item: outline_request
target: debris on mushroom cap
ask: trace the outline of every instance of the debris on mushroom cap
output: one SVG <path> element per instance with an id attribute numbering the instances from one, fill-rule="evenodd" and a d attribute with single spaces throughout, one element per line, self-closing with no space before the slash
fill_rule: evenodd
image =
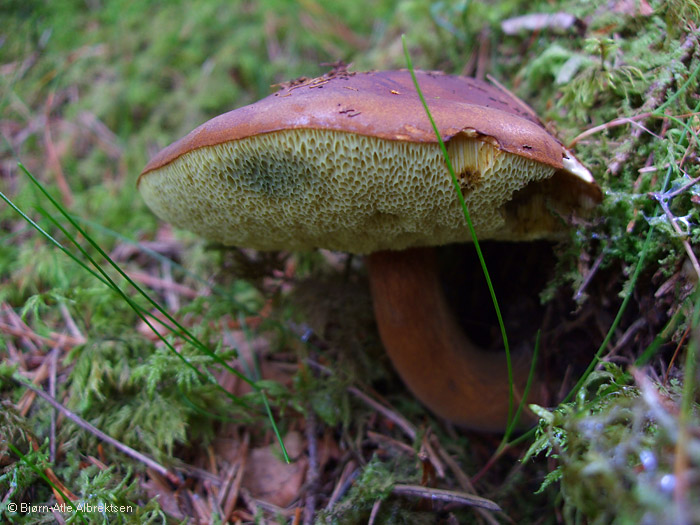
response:
<path id="1" fill-rule="evenodd" d="M 147 203 L 161 218 L 220 243 L 262 249 L 305 249 L 319 247 L 359 253 L 469 240 L 462 213 L 434 131 L 416 93 L 408 70 L 336 74 L 293 84 L 257 102 L 212 119 L 156 155 L 142 172 L 138 185 Z M 575 210 L 592 206 L 600 200 L 601 192 L 588 171 L 543 126 L 530 109 L 503 90 L 474 79 L 420 71 L 416 75 L 456 171 L 478 235 L 483 238 L 522 239 L 549 237 L 561 228 L 562 218 L 551 214 L 551 209 L 565 218 Z"/>

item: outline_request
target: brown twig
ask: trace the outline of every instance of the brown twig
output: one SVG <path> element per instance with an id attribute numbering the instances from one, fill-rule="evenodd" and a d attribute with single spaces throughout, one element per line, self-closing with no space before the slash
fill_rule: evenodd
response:
<path id="1" fill-rule="evenodd" d="M 431 436 L 435 442 L 434 445 L 443 461 L 452 472 L 463 491 L 473 494 L 476 494 L 476 490 L 468 476 L 454 459 L 441 445 L 437 440 L 437 436 Z M 477 507 L 474 510 L 487 522 L 491 525 L 498 525 L 499 523 L 488 509 Z"/>
<path id="2" fill-rule="evenodd" d="M 410 422 L 394 411 L 386 407 L 365 394 L 355 387 L 348 387 L 348 392 L 358 398 L 393 422 L 402 429 L 405 434 L 412 440 L 415 440 L 417 433 L 416 429 Z M 331 370 L 312 360 L 307 359 L 305 362 L 314 368 L 328 375 L 332 374 Z"/>
<path id="3" fill-rule="evenodd" d="M 580 286 L 576 292 L 574 296 L 574 301 L 578 302 L 582 296 L 585 290 L 590 283 L 594 275 L 596 274 L 599 267 L 603 261 L 606 254 L 606 247 L 604 247 L 585 276 Z"/>
<path id="4" fill-rule="evenodd" d="M 87 129 L 95 136 L 103 151 L 113 160 L 118 160 L 121 156 L 123 152 L 123 148 L 117 135 L 108 128 L 94 113 L 87 111 L 81 111 L 78 115 L 76 120 L 79 125 Z"/>
<path id="5" fill-rule="evenodd" d="M 433 467 L 437 475 L 440 479 L 444 479 L 445 475 L 445 468 L 439 456 L 434 449 L 430 439 L 432 437 L 430 430 L 428 430 L 423 437 L 421 445 L 421 451 L 424 451 L 430 463 Z"/>
<path id="6" fill-rule="evenodd" d="M 16 383 L 32 391 L 44 400 L 70 420 L 80 427 L 96 436 L 99 439 L 110 444 L 120 451 L 136 460 L 141 462 L 163 476 L 176 486 L 181 484 L 179 477 L 151 458 L 118 441 L 110 436 L 101 431 L 65 407 L 44 391 L 32 385 L 23 377 L 16 373 L 12 378 Z"/>
<path id="7" fill-rule="evenodd" d="M 237 460 L 228 468 L 219 493 L 218 502 L 222 509 L 222 517 L 224 521 L 228 520 L 233 512 L 237 502 L 242 481 L 245 470 L 250 440 L 249 432 L 245 432 L 244 436 L 237 454 Z"/>
<path id="8" fill-rule="evenodd" d="M 608 129 L 627 124 L 634 124 L 636 120 L 643 120 L 653 116 L 653 112 L 647 112 L 629 117 L 623 117 L 589 128 L 581 133 L 568 143 L 568 147 L 571 148 L 579 141 L 587 137 Z"/>
<path id="9" fill-rule="evenodd" d="M 303 521 L 304 525 L 313 525 L 317 499 L 316 494 L 318 490 L 319 474 L 318 453 L 316 435 L 316 427 L 317 427 L 315 414 L 311 406 L 307 406 L 307 410 L 305 434 L 306 436 L 309 462 L 308 465 L 306 481 L 306 494 L 304 500 L 304 504 Z"/>
<path id="10" fill-rule="evenodd" d="M 47 153 L 48 163 L 54 173 L 55 179 L 62 196 L 63 204 L 69 209 L 72 205 L 74 200 L 72 192 L 63 172 L 58 154 L 55 147 L 51 134 L 50 127 L 51 120 L 50 115 L 53 104 L 54 94 L 50 93 L 47 99 L 46 106 L 46 124 L 44 127 L 44 143 Z"/>
<path id="11" fill-rule="evenodd" d="M 67 503 L 64 498 L 64 496 L 71 501 L 77 501 L 79 498 L 67 488 L 50 467 L 46 467 L 42 471 L 51 483 L 54 496 L 59 503 L 62 504 Z M 34 451 L 39 451 L 39 445 L 32 436 L 29 441 Z"/>
<path id="12" fill-rule="evenodd" d="M 161 290 L 165 293 L 172 293 L 191 299 L 198 297 L 201 294 L 187 286 L 175 282 L 167 278 L 160 278 L 144 272 L 131 271 L 126 273 L 132 280 L 145 285 L 155 290 Z M 177 311 L 174 309 L 170 311 Z"/>
<path id="13" fill-rule="evenodd" d="M 326 506 L 326 510 L 330 510 L 348 489 L 354 480 L 359 474 L 359 470 L 354 460 L 350 460 L 345 465 L 337 482 Z"/>
<path id="14" fill-rule="evenodd" d="M 424 499 L 436 500 L 450 503 L 483 508 L 494 511 L 501 511 L 502 509 L 494 502 L 485 498 L 459 491 L 429 488 L 417 485 L 408 485 L 396 484 L 392 489 L 393 494 L 401 496 L 409 496 L 418 497 Z"/>
<path id="15" fill-rule="evenodd" d="M 17 337 L 24 338 L 27 340 L 51 347 L 58 347 L 65 351 L 75 346 L 86 343 L 82 340 L 64 334 L 56 333 L 51 333 L 50 337 L 40 336 L 29 329 L 17 328 L 5 323 L 0 322 L 0 331 Z M 32 349 L 39 351 L 36 347 Z"/>
<path id="16" fill-rule="evenodd" d="M 417 433 L 416 429 L 410 422 L 394 411 L 386 407 L 365 394 L 355 387 L 349 387 L 348 390 L 351 394 L 360 399 L 365 403 L 377 411 L 397 425 L 411 440 L 415 440 Z"/>
<path id="17" fill-rule="evenodd" d="M 380 508 L 381 506 L 382 500 L 378 498 L 373 505 L 368 521 L 368 525 L 374 525 L 377 516 Z"/>
<path id="18" fill-rule="evenodd" d="M 68 308 L 62 301 L 59 306 L 60 306 L 60 311 L 69 332 L 74 339 L 77 340 L 85 341 L 86 339 L 80 330 L 72 317 Z"/>
<path id="19" fill-rule="evenodd" d="M 27 390 L 22 396 L 16 406 L 18 413 L 24 417 L 29 411 L 36 397 L 36 393 L 31 390 Z M 33 371 L 31 381 L 35 385 L 39 385 L 49 377 L 49 364 L 48 360 L 44 359 L 39 367 Z"/>
<path id="20" fill-rule="evenodd" d="M 1 307 L 5 318 L 7 319 L 8 324 L 0 323 L 0 330 L 20 338 L 22 344 L 31 351 L 38 352 L 39 348 L 34 343 L 29 335 L 34 333 L 33 332 L 16 313 L 13 308 L 6 303 L 2 303 Z M 3 328 L 7 326 L 7 330 Z"/>
<path id="21" fill-rule="evenodd" d="M 176 312 L 180 310 L 180 305 L 179 294 L 175 293 L 173 289 L 175 283 L 172 276 L 171 265 L 168 261 L 161 261 L 161 272 L 163 276 L 163 281 L 167 284 L 164 288 L 164 296 L 167 310 L 171 312 Z"/>
<path id="22" fill-rule="evenodd" d="M 689 324 L 678 343 L 672 355 L 668 365 L 664 373 L 662 384 L 667 387 L 668 383 L 668 379 L 672 368 L 675 364 L 677 358 L 681 351 L 685 346 L 686 341 L 692 328 L 692 324 Z"/>
<path id="23" fill-rule="evenodd" d="M 52 398 L 56 399 L 56 380 L 57 370 L 58 348 L 54 348 L 48 356 L 49 364 L 49 394 Z M 56 458 L 57 445 L 56 440 L 56 415 L 55 410 L 51 412 L 50 422 L 49 441 L 50 461 L 55 464 Z"/>
<path id="24" fill-rule="evenodd" d="M 647 322 L 644 318 L 639 318 L 629 326 L 629 327 L 622 335 L 618 340 L 615 345 L 610 351 L 603 359 L 607 360 L 618 353 L 622 348 L 626 346 L 635 334 L 645 326 L 646 326 Z"/>
<path id="25" fill-rule="evenodd" d="M 369 430 L 367 432 L 367 436 L 371 441 L 386 444 L 386 446 L 395 448 L 408 455 L 415 457 L 416 452 L 413 446 L 386 435 L 376 432 Z"/>

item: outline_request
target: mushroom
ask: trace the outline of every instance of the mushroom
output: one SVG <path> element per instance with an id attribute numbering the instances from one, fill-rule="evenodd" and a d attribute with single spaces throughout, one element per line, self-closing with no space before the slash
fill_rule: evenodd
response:
<path id="1" fill-rule="evenodd" d="M 461 330 L 440 289 L 432 246 L 470 241 L 458 199 L 432 127 L 407 70 L 355 73 L 342 69 L 315 79 L 302 79 L 257 102 L 214 118 L 158 153 L 147 165 L 137 181 L 144 200 L 160 218 L 220 243 L 264 250 L 305 250 L 319 247 L 368 255 L 368 274 L 381 339 L 398 373 L 417 398 L 438 415 L 463 426 L 486 431 L 502 431 L 508 421 L 508 387 L 505 353 L 489 353 L 473 345 Z M 435 72 L 415 72 L 449 154 L 479 239 L 526 240 L 561 237 L 572 214 L 592 208 L 603 195 L 588 170 L 546 130 L 531 109 L 502 89 L 474 79 Z M 514 359 L 515 393 L 521 395 L 528 371 L 527 355 Z"/>

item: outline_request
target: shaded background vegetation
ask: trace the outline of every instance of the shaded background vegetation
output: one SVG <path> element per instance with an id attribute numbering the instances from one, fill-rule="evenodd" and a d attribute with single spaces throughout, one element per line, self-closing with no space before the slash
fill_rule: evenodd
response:
<path id="1" fill-rule="evenodd" d="M 304 519 L 302 509 L 315 509 L 319 520 L 342 522 L 508 522 L 689 523 L 698 520 L 698 420 L 695 411 L 695 249 L 699 233 L 695 179 L 698 175 L 698 7 L 697 3 L 613 0 L 596 2 L 358 1 L 324 5 L 317 1 L 182 2 L 6 1 L 0 7 L 0 190 L 66 247 L 74 230 L 16 165 L 21 161 L 103 249 L 211 351 L 162 330 L 164 336 L 201 374 L 186 366 L 144 324 L 137 311 L 156 312 L 124 279 L 100 260 L 108 275 L 135 301 L 136 309 L 58 250 L 6 204 L 0 210 L 0 354 L 2 361 L 0 432 L 0 514 L 9 522 L 52 522 L 54 516 L 12 513 L 10 502 L 50 503 L 68 494 L 78 501 L 134 504 L 133 513 L 66 514 L 63 519 L 78 522 L 156 522 L 187 519 L 286 522 Z M 543 411 L 538 434 L 511 448 L 475 482 L 478 493 L 496 501 L 505 511 L 485 516 L 456 505 L 426 504 L 391 493 L 396 482 L 468 490 L 464 476 L 478 473 L 499 444 L 498 438 L 462 432 L 426 413 L 403 388 L 383 356 L 374 330 L 361 262 L 335 254 L 260 254 L 208 249 L 199 239 L 159 223 L 139 198 L 134 182 L 149 156 L 212 116 L 256 100 L 291 78 L 320 75 L 340 60 L 357 70 L 405 67 L 400 35 L 405 34 L 416 67 L 484 77 L 488 73 L 529 103 L 566 144 L 576 138 L 576 152 L 607 192 L 598 214 L 574 228 L 570 241 L 557 248 L 557 271 L 541 295 L 563 323 L 543 334 L 550 376 L 568 376 L 562 392 L 571 388 L 592 358 L 590 346 L 566 343 L 586 339 L 595 347 L 603 342 L 625 298 L 626 309 L 601 354 L 605 359 L 573 401 L 553 412 Z M 233 362 L 238 351 L 247 358 L 234 361 L 265 390 L 274 417 L 298 467 L 298 477 L 269 482 L 279 493 L 285 485 L 293 489 L 287 499 L 270 502 L 244 473 L 235 492 L 226 482 L 262 463 L 267 452 L 274 475 L 285 472 L 261 395 L 236 383 L 220 362 Z M 15 381 L 20 376 L 34 381 L 85 420 L 179 473 L 182 484 L 172 483 L 61 417 Z M 570 14 L 572 23 L 506 32 L 502 23 L 524 13 Z M 358 397 L 352 387 L 391 404 L 391 413 L 411 422 L 408 430 Z M 536 457 L 517 463 L 532 442 Z M 98 255 L 78 234 L 87 255 Z M 235 391 L 239 404 L 221 393 Z"/>

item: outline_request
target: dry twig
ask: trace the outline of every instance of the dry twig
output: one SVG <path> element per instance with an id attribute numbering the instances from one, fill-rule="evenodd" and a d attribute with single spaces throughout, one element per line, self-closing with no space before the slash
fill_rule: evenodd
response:
<path id="1" fill-rule="evenodd" d="M 180 485 L 181 482 L 179 477 L 151 458 L 118 441 L 110 436 L 101 431 L 65 407 L 45 392 L 27 382 L 26 379 L 16 374 L 12 379 L 18 384 L 32 391 L 47 402 L 66 417 L 77 425 L 96 436 L 99 439 L 110 444 L 125 454 L 142 463 L 156 472 L 162 475 L 175 485 Z"/>
<path id="2" fill-rule="evenodd" d="M 429 488 L 417 485 L 408 485 L 396 484 L 392 490 L 392 494 L 403 496 L 412 496 L 427 499 L 483 508 L 494 511 L 501 511 L 501 508 L 493 501 L 477 496 L 463 492 L 440 489 Z"/>

